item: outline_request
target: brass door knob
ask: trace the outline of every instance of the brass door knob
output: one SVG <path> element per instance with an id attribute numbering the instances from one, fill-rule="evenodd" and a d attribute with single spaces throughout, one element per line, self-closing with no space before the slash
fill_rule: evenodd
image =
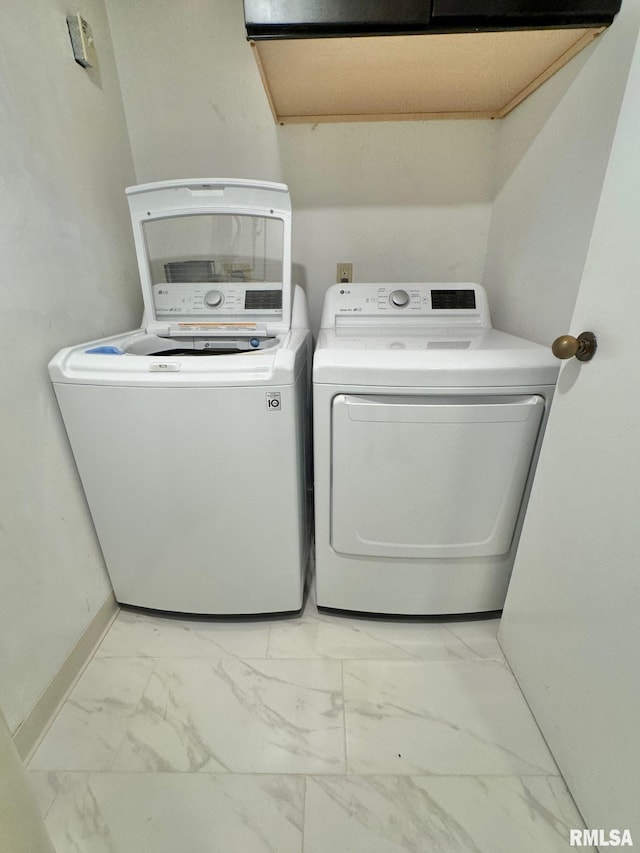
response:
<path id="1" fill-rule="evenodd" d="M 597 349 L 597 343 L 595 335 L 591 332 L 583 332 L 576 338 L 570 335 L 564 335 L 557 338 L 552 345 L 552 351 L 555 356 L 560 359 L 567 359 L 575 356 L 578 361 L 588 361 L 592 359 Z"/>

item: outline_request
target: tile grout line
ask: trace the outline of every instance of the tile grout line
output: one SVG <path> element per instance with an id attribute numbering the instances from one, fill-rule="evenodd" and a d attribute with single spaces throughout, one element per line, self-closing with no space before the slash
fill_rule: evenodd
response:
<path id="1" fill-rule="evenodd" d="M 270 653 L 271 639 L 273 627 L 269 625 L 264 660 L 271 660 Z M 242 658 L 243 660 L 246 658 Z"/>
<path id="2" fill-rule="evenodd" d="M 340 660 L 343 703 L 343 738 L 345 762 L 344 763 L 344 774 L 345 776 L 349 774 L 349 766 L 347 740 L 347 726 L 346 703 L 345 678 L 344 673 L 344 660 Z"/>
<path id="3" fill-rule="evenodd" d="M 429 772 L 425 770 L 406 773 L 388 771 L 356 772 L 338 773 L 334 771 L 302 771 L 298 772 L 278 771 L 236 770 L 213 771 L 171 770 L 143 770 L 55 769 L 48 768 L 36 770 L 27 770 L 28 775 L 47 775 L 51 774 L 64 776 L 85 775 L 105 775 L 130 777 L 141 776 L 166 776 L 185 777 L 189 776 L 222 778 L 227 777 L 285 777 L 310 779 L 341 778 L 355 778 L 359 779 L 378 778 L 413 779 L 484 779 L 499 780 L 503 779 L 536 780 L 545 780 L 549 785 L 554 781 L 560 781 L 566 788 L 566 782 L 561 775 L 522 773 L 443 773 Z"/>
<path id="4" fill-rule="evenodd" d="M 107 772 L 119 772 L 113 770 L 113 766 L 116 764 L 128 735 L 130 727 L 130 723 L 132 719 L 138 711 L 144 699 L 145 694 L 156 671 L 160 658 L 156 657 L 153 658 L 136 656 L 135 660 L 142 661 L 151 660 L 153 664 L 150 669 L 149 675 L 141 690 L 140 697 L 133 710 L 127 717 L 125 730 L 117 746 L 113 751 L 113 757 Z M 96 772 L 106 772 L 104 771 L 93 771 Z"/>
<path id="5" fill-rule="evenodd" d="M 305 773 L 302 777 L 303 779 L 303 792 L 302 815 L 301 840 L 300 853 L 304 853 L 305 845 L 306 818 L 307 816 L 307 787 L 308 777 Z"/>

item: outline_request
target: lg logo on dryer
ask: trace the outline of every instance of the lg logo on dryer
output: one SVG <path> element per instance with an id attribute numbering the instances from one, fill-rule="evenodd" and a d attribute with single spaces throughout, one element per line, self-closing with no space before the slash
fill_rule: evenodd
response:
<path id="1" fill-rule="evenodd" d="M 266 396 L 266 402 L 267 410 L 271 412 L 277 412 L 281 410 L 281 392 L 267 392 L 265 396 Z"/>

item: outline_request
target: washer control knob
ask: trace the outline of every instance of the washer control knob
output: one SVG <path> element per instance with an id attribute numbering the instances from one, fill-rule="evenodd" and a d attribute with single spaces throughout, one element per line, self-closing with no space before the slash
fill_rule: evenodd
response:
<path id="1" fill-rule="evenodd" d="M 207 307 L 212 308 L 216 308 L 220 307 L 224 303 L 224 298 L 223 293 L 217 290 L 210 290 L 205 294 L 204 298 L 204 302 Z"/>
<path id="2" fill-rule="evenodd" d="M 410 299 L 409 294 L 404 290 L 396 290 L 391 293 L 390 297 L 390 301 L 391 305 L 395 307 L 402 308 L 406 307 L 409 303 Z"/>

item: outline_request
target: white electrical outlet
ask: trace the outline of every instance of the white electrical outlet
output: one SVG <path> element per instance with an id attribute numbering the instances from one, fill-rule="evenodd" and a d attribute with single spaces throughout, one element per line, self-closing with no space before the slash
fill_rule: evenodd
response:
<path id="1" fill-rule="evenodd" d="M 353 263 L 338 263 L 337 266 L 336 283 L 351 283 L 353 280 Z"/>

